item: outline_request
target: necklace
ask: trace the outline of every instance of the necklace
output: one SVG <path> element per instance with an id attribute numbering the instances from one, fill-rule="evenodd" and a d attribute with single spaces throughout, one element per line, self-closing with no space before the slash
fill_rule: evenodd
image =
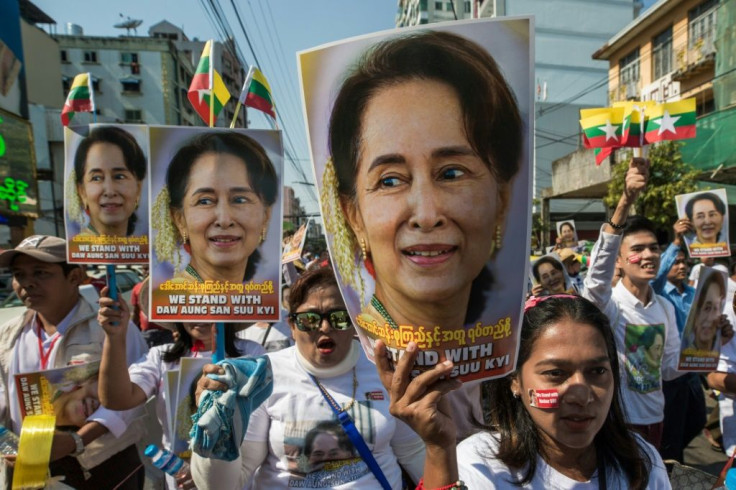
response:
<path id="1" fill-rule="evenodd" d="M 194 268 L 189 264 L 188 264 L 185 270 L 185 272 L 186 272 L 192 276 L 199 282 L 204 282 L 204 281 Z"/>
<path id="2" fill-rule="evenodd" d="M 398 330 L 399 327 L 389 314 L 382 303 L 380 301 L 374 294 L 371 299 L 371 304 L 379 313 L 392 329 Z"/>
<path id="3" fill-rule="evenodd" d="M 356 395 L 358 384 L 357 376 L 356 371 L 356 367 L 353 367 L 352 371 L 353 379 L 353 389 L 352 398 L 341 410 L 337 403 L 331 395 L 327 391 L 322 384 L 318 381 L 316 377 L 310 374 L 310 376 L 315 384 L 322 393 L 325 398 L 335 411 L 340 411 L 347 412 L 352 408 L 356 401 Z"/>

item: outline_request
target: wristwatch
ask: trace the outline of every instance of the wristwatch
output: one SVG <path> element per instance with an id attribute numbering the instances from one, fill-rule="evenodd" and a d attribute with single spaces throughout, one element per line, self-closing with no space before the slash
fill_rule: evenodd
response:
<path id="1" fill-rule="evenodd" d="M 73 431 L 68 431 L 69 434 L 75 442 L 76 448 L 74 452 L 70 455 L 76 457 L 82 454 L 85 450 L 85 446 L 83 441 L 81 437 L 77 432 Z"/>

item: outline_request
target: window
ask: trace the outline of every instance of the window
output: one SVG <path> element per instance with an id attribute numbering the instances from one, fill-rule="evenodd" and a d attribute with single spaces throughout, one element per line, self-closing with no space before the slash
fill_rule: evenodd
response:
<path id="1" fill-rule="evenodd" d="M 121 52 L 120 55 L 121 60 L 121 64 L 127 64 L 138 63 L 138 53 L 130 52 Z"/>
<path id="2" fill-rule="evenodd" d="M 97 93 L 101 93 L 100 88 L 100 80 L 97 78 L 93 76 L 92 79 L 92 87 L 94 92 Z"/>
<path id="3" fill-rule="evenodd" d="M 63 63 L 67 63 L 69 62 L 68 58 L 68 54 L 66 50 L 60 50 L 60 54 L 61 62 Z"/>
<path id="4" fill-rule="evenodd" d="M 141 92 L 141 81 L 137 79 L 131 79 L 125 79 L 121 80 L 122 87 L 123 89 L 123 93 L 128 94 L 136 94 Z"/>
<path id="5" fill-rule="evenodd" d="M 652 51 L 653 63 L 653 79 L 657 80 L 672 71 L 673 63 L 672 38 L 672 28 L 671 26 L 655 37 L 652 42 L 653 47 Z"/>
<path id="6" fill-rule="evenodd" d="M 466 0 L 464 3 L 464 12 L 467 13 L 471 13 L 471 5 L 470 1 Z"/>
<path id="7" fill-rule="evenodd" d="M 718 0 L 707 0 L 688 12 L 688 18 L 689 22 L 688 31 L 688 48 L 691 49 L 699 47 L 704 48 L 711 52 L 715 51 L 714 42 L 716 26 L 716 17 Z"/>
<path id="8" fill-rule="evenodd" d="M 427 11 L 428 7 L 428 0 L 420 0 L 419 5 L 419 7 L 420 11 Z"/>
<path id="9" fill-rule="evenodd" d="M 67 96 L 70 90 L 71 85 L 71 81 L 70 77 L 62 76 L 62 84 L 63 92 L 65 97 Z"/>
<path id="10" fill-rule="evenodd" d="M 125 109 L 125 123 L 143 123 L 142 115 L 142 111 L 138 109 Z"/>
<path id="11" fill-rule="evenodd" d="M 84 62 L 87 63 L 97 63 L 97 52 L 95 51 L 85 51 L 84 54 Z"/>
<path id="12" fill-rule="evenodd" d="M 640 77 L 639 68 L 639 48 L 636 49 L 623 58 L 619 62 L 619 81 L 620 85 L 625 85 L 638 82 Z"/>
<path id="13" fill-rule="evenodd" d="M 435 3 L 435 7 L 434 7 L 436 11 L 440 11 L 443 10 L 443 2 L 439 1 L 436 1 Z"/>

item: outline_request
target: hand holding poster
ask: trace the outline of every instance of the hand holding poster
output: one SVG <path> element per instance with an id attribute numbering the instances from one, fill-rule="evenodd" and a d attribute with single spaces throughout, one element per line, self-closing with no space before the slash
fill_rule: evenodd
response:
<path id="1" fill-rule="evenodd" d="M 281 234 L 281 184 L 283 153 L 280 131 L 222 130 L 205 128 L 151 127 L 152 224 L 151 315 L 153 321 L 211 321 L 278 320 L 280 315 L 279 301 Z"/>
<path id="2" fill-rule="evenodd" d="M 148 229 L 148 130 L 146 126 L 134 125 L 112 125 L 94 124 L 64 129 L 65 153 L 65 197 L 64 201 L 66 234 L 69 238 L 67 246 L 68 263 L 117 264 L 148 263 L 149 244 Z"/>
<path id="3" fill-rule="evenodd" d="M 705 257 L 730 257 L 730 248 L 728 228 L 728 203 L 725 189 L 717 189 L 675 196 L 679 220 L 688 219 L 692 231 L 684 236 L 690 257 L 696 258 Z"/>
<path id="4" fill-rule="evenodd" d="M 722 313 L 727 291 L 727 277 L 725 272 L 708 267 L 702 267 L 696 291 L 683 333 L 678 369 L 688 371 L 712 371 L 716 369 L 718 364 L 721 344 L 720 340 L 721 326 L 726 317 Z"/>
<path id="5" fill-rule="evenodd" d="M 411 340 L 421 348 L 417 366 L 427 370 L 445 358 L 456 362 L 452 376 L 465 380 L 501 376 L 514 369 L 521 309 L 525 287 L 524 269 L 528 260 L 530 227 L 529 166 L 532 101 L 530 19 L 458 22 L 367 36 L 300 53 L 300 70 L 313 159 L 329 246 L 343 295 L 367 356 L 372 360 L 374 340 L 383 339 L 394 361 Z"/>

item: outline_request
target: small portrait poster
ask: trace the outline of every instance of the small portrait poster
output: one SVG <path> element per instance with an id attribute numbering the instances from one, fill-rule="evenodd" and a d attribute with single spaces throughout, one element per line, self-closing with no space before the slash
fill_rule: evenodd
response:
<path id="1" fill-rule="evenodd" d="M 692 305 L 682 334 L 681 347 L 678 369 L 684 371 L 712 371 L 716 369 L 719 361 L 720 353 L 720 321 L 727 294 L 728 279 L 725 272 L 709 267 L 702 267 Z"/>
<path id="2" fill-rule="evenodd" d="M 466 380 L 500 377 L 514 370 L 518 348 L 520 317 L 528 278 L 517 272 L 527 267 L 530 239 L 531 133 L 533 113 L 532 18 L 484 19 L 405 28 L 349 39 L 301 52 L 298 61 L 312 157 L 330 254 L 346 304 L 368 359 L 372 359 L 375 340 L 383 339 L 394 362 L 412 340 L 419 346 L 417 371 L 429 369 L 448 358 L 456 364 L 451 376 Z"/>
<path id="3" fill-rule="evenodd" d="M 694 230 L 684 236 L 690 257 L 694 258 L 715 257 L 730 257 L 730 246 L 728 224 L 729 223 L 727 194 L 725 189 L 716 189 L 675 196 L 679 219 L 688 218 Z"/>
<path id="4" fill-rule="evenodd" d="M 576 225 L 574 220 L 557 221 L 556 224 L 557 236 L 560 240 L 561 245 L 566 248 L 574 248 L 578 247 L 578 237 Z"/>
<path id="5" fill-rule="evenodd" d="M 280 131 L 158 126 L 150 128 L 151 154 L 151 321 L 227 322 L 232 321 L 277 321 L 280 317 L 279 299 L 281 271 L 281 253 L 283 149 Z"/>
<path id="6" fill-rule="evenodd" d="M 283 264 L 289 263 L 301 258 L 307 234 L 311 220 L 307 220 L 307 222 L 301 225 L 295 233 L 285 241 L 283 246 L 282 261 Z"/>
<path id="7" fill-rule="evenodd" d="M 149 259 L 149 152 L 148 127 L 141 125 L 92 124 L 87 126 L 64 127 L 64 148 L 65 154 L 64 177 L 65 181 L 64 204 L 65 229 L 67 238 L 67 259 L 69 263 L 104 264 L 147 264 Z"/>
<path id="8" fill-rule="evenodd" d="M 15 374 L 16 389 L 21 415 L 24 419 L 27 415 L 53 415 L 57 417 L 56 426 L 83 426 L 86 422 L 86 418 L 92 414 L 100 405 L 98 393 L 98 374 L 100 361 L 73 365 L 43 371 Z"/>

